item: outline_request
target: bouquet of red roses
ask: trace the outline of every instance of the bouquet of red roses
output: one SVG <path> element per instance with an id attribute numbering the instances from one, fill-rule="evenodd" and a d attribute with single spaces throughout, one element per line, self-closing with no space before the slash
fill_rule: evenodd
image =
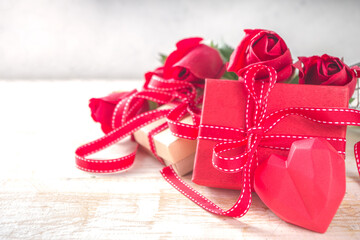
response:
<path id="1" fill-rule="evenodd" d="M 225 211 L 183 182 L 172 170 L 171 166 L 164 168 L 161 173 L 169 183 L 191 200 L 206 210 L 216 214 L 234 217 L 243 217 L 251 206 L 251 192 L 255 191 L 266 205 L 283 220 L 317 232 L 325 232 L 337 210 L 345 194 L 345 167 L 344 160 L 347 125 L 360 125 L 360 111 L 348 109 L 349 99 L 354 91 L 359 73 L 359 67 L 350 67 L 338 58 L 326 55 L 307 57 L 299 57 L 299 61 L 293 62 L 289 49 L 282 38 L 277 34 L 271 31 L 257 29 L 245 31 L 245 37 L 231 55 L 227 70 L 235 72 L 239 77 L 238 81 L 230 81 L 207 78 L 200 125 L 197 129 L 174 128 L 169 124 L 173 132 L 181 131 L 198 140 L 192 180 L 196 184 L 220 188 L 240 189 L 241 193 L 238 200 L 232 208 Z M 358 142 L 355 146 L 355 154 L 359 164 L 359 159 L 357 154 Z M 360 174 L 360 163 L 358 167 Z"/>
<path id="2" fill-rule="evenodd" d="M 271 31 L 256 29 L 245 31 L 245 36 L 235 50 L 228 46 L 204 45 L 201 38 L 191 38 L 178 41 L 176 50 L 164 58 L 163 66 L 145 74 L 145 81 L 140 91 L 116 92 L 105 97 L 90 99 L 90 106 L 93 120 L 100 123 L 105 136 L 76 149 L 76 162 L 78 167 L 85 171 L 100 173 L 115 172 L 127 169 L 132 165 L 137 150 L 115 159 L 102 160 L 89 158 L 91 154 L 102 150 L 124 138 L 130 136 L 141 145 L 150 150 L 157 159 L 167 165 L 161 172 L 166 180 L 189 199 L 210 212 L 224 216 L 243 217 L 251 206 L 251 192 L 255 191 L 266 205 L 283 220 L 314 231 L 325 232 L 336 212 L 345 194 L 345 168 L 344 164 L 346 125 L 360 125 L 360 111 L 349 109 L 349 101 L 354 92 L 360 72 L 360 67 L 350 67 L 338 58 L 325 54 L 321 56 L 301 57 L 294 63 L 290 51 L 285 42 L 279 35 Z M 223 210 L 182 181 L 180 176 L 193 170 L 193 183 L 207 186 L 242 190 L 239 199 L 231 209 Z M 355 147 L 356 158 L 359 163 L 357 152 L 359 142 Z"/>

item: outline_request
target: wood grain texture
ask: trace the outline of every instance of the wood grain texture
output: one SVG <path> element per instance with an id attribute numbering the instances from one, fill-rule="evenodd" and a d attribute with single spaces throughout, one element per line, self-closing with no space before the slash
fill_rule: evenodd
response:
<path id="1" fill-rule="evenodd" d="M 240 219 L 215 216 L 201 209 L 179 193 L 163 180 L 159 172 L 162 167 L 154 158 L 141 150 L 137 156 L 135 164 L 129 171 L 118 174 L 106 175 L 91 175 L 76 169 L 74 163 L 74 151 L 77 146 L 102 135 L 99 126 L 92 122 L 87 106 L 89 97 L 101 96 L 118 89 L 131 89 L 141 82 L 121 81 L 37 81 L 33 82 L 17 81 L 0 81 L 0 104 L 1 108 L 0 131 L 1 158 L 0 179 L 0 239 L 195 239 L 360 239 L 360 179 L 357 172 L 352 150 L 355 140 L 360 140 L 360 128 L 349 127 L 346 164 L 347 172 L 347 191 L 344 199 L 326 234 L 315 233 L 284 222 L 275 215 L 253 194 L 254 201 L 248 214 Z M 216 189 L 199 186 L 194 187 L 224 208 L 231 207 L 238 197 L 239 191 Z M 193 185 L 188 174 L 184 179 Z M 117 150 L 115 146 L 111 153 Z"/>

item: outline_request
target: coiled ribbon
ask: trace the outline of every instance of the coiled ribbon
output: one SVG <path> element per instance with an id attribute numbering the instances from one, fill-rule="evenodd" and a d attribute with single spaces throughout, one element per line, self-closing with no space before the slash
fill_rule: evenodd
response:
<path id="1" fill-rule="evenodd" d="M 135 148 L 130 154 L 124 155 L 117 158 L 102 160 L 90 158 L 90 155 L 103 150 L 118 142 L 126 137 L 130 136 L 139 129 L 155 121 L 166 117 L 171 111 L 171 109 L 157 109 L 138 114 L 138 111 L 146 104 L 146 100 L 150 100 L 157 103 L 162 104 L 173 103 L 182 106 L 181 112 L 177 112 L 176 122 L 186 114 L 189 113 L 196 125 L 200 122 L 200 113 L 196 106 L 203 98 L 197 98 L 197 89 L 192 83 L 183 81 L 173 80 L 164 80 L 154 75 L 147 85 L 147 88 L 133 94 L 119 102 L 115 108 L 112 119 L 113 131 L 96 140 L 83 145 L 77 148 L 75 152 L 75 158 L 77 167 L 84 171 L 96 173 L 111 173 L 125 170 L 132 166 L 134 162 L 138 145 Z M 164 123 L 152 130 L 148 136 L 152 152 L 157 159 L 163 163 L 163 160 L 157 155 L 153 139 L 154 135 L 167 128 L 167 123 Z"/>

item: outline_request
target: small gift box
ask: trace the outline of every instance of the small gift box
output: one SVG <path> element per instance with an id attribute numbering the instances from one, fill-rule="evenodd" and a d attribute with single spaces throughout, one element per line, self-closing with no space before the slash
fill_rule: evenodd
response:
<path id="1" fill-rule="evenodd" d="M 195 154 L 196 146 L 196 140 L 190 140 L 182 138 L 177 137 L 172 134 L 169 128 L 167 128 L 153 136 L 153 141 L 156 152 L 156 154 L 164 160 L 165 166 L 172 165 L 175 171 L 181 176 L 185 175 L 193 170 L 193 166 Z M 151 151 L 149 136 L 150 132 L 157 127 L 166 122 L 166 118 L 162 118 L 143 127 L 139 130 L 134 133 L 133 135 L 136 142 L 149 151 Z M 191 124 L 193 119 L 189 116 L 181 120 L 182 123 Z M 174 104 L 166 104 L 159 107 L 158 109 L 169 109 L 174 107 Z"/>
<path id="2" fill-rule="evenodd" d="M 244 136 L 240 129 L 246 129 L 246 118 L 251 117 L 255 110 L 248 106 L 247 97 L 247 90 L 243 82 L 212 79 L 208 79 L 206 83 L 202 115 L 197 149 L 192 180 L 196 184 L 219 188 L 238 189 L 242 189 L 242 173 L 220 171 L 213 166 L 212 157 L 214 147 L 217 143 L 232 140 L 224 136 L 227 130 L 231 131 L 238 130 L 238 136 L 233 136 L 235 140 Z M 323 124 L 315 122 L 301 116 L 292 115 L 283 119 L 268 132 L 264 135 L 262 140 L 257 149 L 257 154 L 260 164 L 272 154 L 277 154 L 281 156 L 286 156 L 290 147 L 284 147 L 277 144 L 278 139 L 300 140 L 312 136 L 322 137 L 328 140 L 340 154 L 345 154 L 345 148 L 346 126 L 340 126 Z M 296 84 L 276 83 L 269 96 L 267 108 L 267 113 L 270 114 L 282 109 L 294 107 L 313 108 L 347 108 L 349 100 L 349 84 L 344 86 L 329 86 Z M 255 91 L 260 94 L 264 87 L 261 82 L 255 82 Z"/>

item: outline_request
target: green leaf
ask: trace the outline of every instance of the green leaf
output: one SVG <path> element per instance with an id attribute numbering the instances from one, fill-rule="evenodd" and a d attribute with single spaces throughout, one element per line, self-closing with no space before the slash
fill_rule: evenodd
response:
<path id="1" fill-rule="evenodd" d="M 213 41 L 211 41 L 209 45 L 211 47 L 217 50 L 218 50 L 219 53 L 224 63 L 230 62 L 229 61 L 231 55 L 234 50 L 231 46 L 225 43 L 219 44 L 218 44 Z M 238 79 L 238 76 L 234 73 L 225 71 L 225 72 L 221 78 L 223 79 L 236 80 Z"/>
<path id="2" fill-rule="evenodd" d="M 210 42 L 210 47 L 211 47 L 219 51 L 221 57 L 224 63 L 229 62 L 230 57 L 232 53 L 234 50 L 231 46 L 225 43 L 219 44 L 218 44 L 213 41 Z"/>
<path id="3" fill-rule="evenodd" d="M 298 74 L 296 74 L 294 73 L 292 77 L 291 77 L 289 81 L 287 81 L 287 83 L 292 84 L 299 84 L 299 78 Z"/>
<path id="4" fill-rule="evenodd" d="M 221 78 L 223 79 L 234 80 L 238 80 L 238 76 L 233 72 L 228 72 L 226 71 Z"/>
<path id="5" fill-rule="evenodd" d="M 221 45 L 218 49 L 221 55 L 224 62 L 229 62 L 230 58 L 231 55 L 234 50 L 232 47 L 224 43 L 224 44 Z"/>
<path id="6" fill-rule="evenodd" d="M 147 100 L 149 105 L 149 110 L 153 110 L 157 108 L 158 106 L 158 104 L 157 103 L 150 100 Z"/>
<path id="7" fill-rule="evenodd" d="M 167 58 L 167 55 L 163 54 L 164 53 L 159 53 L 159 60 L 162 64 L 163 66 Z"/>
<path id="8" fill-rule="evenodd" d="M 217 44 L 213 41 L 211 39 L 210 46 L 210 47 L 214 48 L 218 50 L 218 44 Z"/>
<path id="9" fill-rule="evenodd" d="M 352 98 L 349 100 L 349 104 L 351 104 L 355 99 L 356 98 Z"/>

